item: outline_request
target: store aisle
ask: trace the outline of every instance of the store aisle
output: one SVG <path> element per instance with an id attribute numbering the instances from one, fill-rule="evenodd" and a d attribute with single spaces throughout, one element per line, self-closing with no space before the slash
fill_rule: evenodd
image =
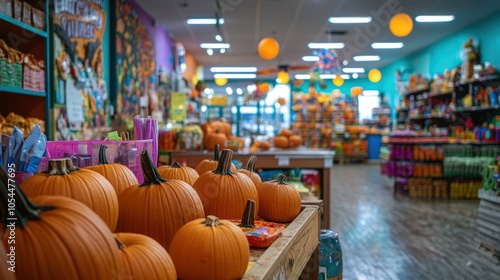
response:
<path id="1" fill-rule="evenodd" d="M 440 201 L 411 199 L 402 193 L 394 195 L 391 183 L 387 178 L 379 175 L 379 165 L 347 165 L 345 166 L 335 166 L 332 192 L 331 219 L 332 229 L 338 232 L 343 252 L 344 272 L 344 280 L 435 279 L 480 279 L 484 280 L 500 279 L 500 264 L 495 264 L 494 259 L 491 255 L 478 248 L 480 243 L 475 227 L 479 201 Z"/>

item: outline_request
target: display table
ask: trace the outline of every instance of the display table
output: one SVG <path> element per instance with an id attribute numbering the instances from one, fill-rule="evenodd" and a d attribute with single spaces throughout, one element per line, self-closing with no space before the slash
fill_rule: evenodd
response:
<path id="1" fill-rule="evenodd" d="M 320 235 L 319 220 L 319 208 L 315 206 L 305 206 L 297 217 L 287 226 L 286 230 L 282 232 L 281 236 L 277 239 L 266 249 L 251 249 L 250 263 L 250 267 L 242 278 L 247 280 L 274 279 L 318 279 L 319 269 L 319 239 Z"/>
<path id="2" fill-rule="evenodd" d="M 317 199 L 323 200 L 323 228 L 329 228 L 330 224 L 330 187 L 332 175 L 333 159 L 335 152 L 330 150 L 316 149 L 301 148 L 287 150 L 275 149 L 271 149 L 267 151 L 261 151 L 252 153 L 248 152 L 234 152 L 233 159 L 238 160 L 245 164 L 252 155 L 257 156 L 256 169 L 278 169 L 299 168 L 314 169 L 318 170 L 321 177 L 320 194 Z M 171 162 L 182 162 L 189 166 L 194 168 L 201 160 L 213 158 L 213 152 L 205 151 L 193 151 L 189 152 L 171 152 Z M 319 204 L 317 200 L 307 201 L 302 200 L 304 205 Z"/>

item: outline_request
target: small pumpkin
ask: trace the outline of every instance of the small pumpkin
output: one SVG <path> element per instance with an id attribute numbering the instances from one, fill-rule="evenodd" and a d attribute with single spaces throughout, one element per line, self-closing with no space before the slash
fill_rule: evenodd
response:
<path id="1" fill-rule="evenodd" d="M 143 235 L 131 233 L 116 233 L 115 237 L 120 253 L 121 259 L 122 275 L 122 279 L 137 279 L 160 280 L 176 280 L 177 276 L 173 262 L 165 248 L 153 239 Z"/>
<path id="2" fill-rule="evenodd" d="M 258 215 L 265 220 L 282 223 L 287 223 L 293 221 L 301 211 L 301 198 L 299 192 L 292 186 L 286 183 L 286 176 L 282 174 L 275 180 L 263 182 L 257 186 L 259 201 L 259 206 Z"/>
<path id="3" fill-rule="evenodd" d="M 302 138 L 300 136 L 296 135 L 291 135 L 289 138 L 289 147 L 292 148 L 296 148 L 302 145 Z"/>
<path id="4" fill-rule="evenodd" d="M 109 181 L 102 175 L 94 171 L 87 169 L 83 169 L 73 166 L 71 159 L 55 159 L 49 161 L 49 168 L 47 172 L 43 173 L 38 173 L 24 181 L 20 186 L 27 195 L 32 198 L 44 195 L 57 196 L 65 196 L 79 201 L 91 208 L 109 227 L 114 232 L 118 218 L 118 200 L 115 190 Z"/>
<path id="5" fill-rule="evenodd" d="M 142 234 L 146 235 L 154 239 L 162 245 L 167 251 L 174 235 L 183 225 L 195 219 L 204 217 L 204 212 L 202 203 L 196 191 L 188 184 L 180 180 L 167 180 L 161 177 L 153 163 L 146 149 L 141 152 L 141 165 L 144 176 L 144 184 L 133 186 L 126 189 L 117 197 L 120 205 L 117 232 L 126 232 Z"/>
<path id="6" fill-rule="evenodd" d="M 200 176 L 193 186 L 203 203 L 205 213 L 209 215 L 214 215 L 226 219 L 238 219 L 242 216 L 245 204 L 248 199 L 256 200 L 258 210 L 258 196 L 255 186 L 249 177 L 241 173 L 231 171 L 231 163 L 233 151 L 225 149 L 222 153 L 216 169 L 212 172 L 206 172 L 200 175 Z"/>
<path id="7" fill-rule="evenodd" d="M 214 171 L 217 167 L 220 157 L 220 145 L 215 145 L 214 148 L 214 158 L 212 159 L 206 159 L 199 162 L 195 168 L 195 169 L 199 175 L 200 175 L 208 171 Z M 236 168 L 233 163 L 230 169 L 234 171 L 234 172 L 238 170 Z"/>
<path id="8" fill-rule="evenodd" d="M 216 129 L 213 133 L 208 134 L 208 135 L 206 140 L 207 150 L 211 151 L 212 147 L 215 147 L 215 145 L 220 145 L 220 147 L 224 147 L 227 140 L 227 136 L 223 133 L 218 130 L 220 129 Z"/>
<path id="9" fill-rule="evenodd" d="M 194 183 L 199 177 L 199 175 L 196 170 L 190 167 L 181 165 L 177 162 L 173 162 L 175 163 L 169 166 L 162 166 L 158 168 L 158 171 L 161 176 L 166 179 L 176 179 L 181 180 L 192 186 Z"/>
<path id="10" fill-rule="evenodd" d="M 237 171 L 246 175 L 251 179 L 255 186 L 256 186 L 261 183 L 262 183 L 262 181 L 259 175 L 255 172 L 255 168 L 257 157 L 254 155 L 252 155 L 247 162 L 245 167 L 242 169 L 241 169 Z"/>
<path id="11" fill-rule="evenodd" d="M 288 138 L 289 137 L 292 135 L 292 131 L 288 129 L 282 129 L 279 134 L 279 136 L 284 136 Z"/>
<path id="12" fill-rule="evenodd" d="M 275 136 L 273 140 L 274 140 L 274 146 L 278 148 L 286 149 L 289 148 L 289 141 L 287 137 L 285 136 Z"/>
<path id="13" fill-rule="evenodd" d="M 97 165 L 86 167 L 85 168 L 96 172 L 104 176 L 111 184 L 115 190 L 117 195 L 121 193 L 124 189 L 133 185 L 137 185 L 138 181 L 134 173 L 126 166 L 122 164 L 116 163 L 109 163 L 106 158 L 106 152 L 107 146 L 101 145 L 99 149 L 99 161 Z"/>
<path id="14" fill-rule="evenodd" d="M 15 246 L 15 272 L 17 279 L 31 279 L 35 280 L 50 279 L 115 279 L 120 272 L 119 253 L 111 231 L 105 223 L 89 208 L 80 202 L 63 196 L 44 196 L 34 197 L 33 202 L 18 188 L 12 189 L 12 185 L 7 185 L 8 179 L 4 170 L 0 167 L 0 209 L 7 209 L 9 199 L 13 193 L 15 198 L 15 209 L 13 214 L 4 211 L 0 211 L 1 220 L 5 222 L 2 230 L 6 229 L 0 237 L 0 241 L 5 247 Z M 8 225 L 14 223 L 6 219 L 15 217 L 15 245 L 11 242 Z M 3 270 L 0 274 L 3 279 L 10 279 L 2 277 Z"/>
<path id="15" fill-rule="evenodd" d="M 225 220 L 220 220 L 215 216 L 210 215 L 205 219 L 198 219 L 191 222 L 182 227 L 174 237 L 169 251 L 176 268 L 179 279 L 203 279 L 208 280 L 231 279 L 241 279 L 247 268 L 250 254 L 249 245 L 244 233 L 235 225 L 229 221 Z"/>

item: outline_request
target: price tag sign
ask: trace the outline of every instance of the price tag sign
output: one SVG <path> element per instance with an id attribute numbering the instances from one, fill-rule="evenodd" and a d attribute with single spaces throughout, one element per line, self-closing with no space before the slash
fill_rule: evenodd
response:
<path id="1" fill-rule="evenodd" d="M 288 157 L 278 157 L 278 166 L 289 166 L 290 162 Z"/>
<path id="2" fill-rule="evenodd" d="M 333 166 L 333 159 L 324 159 L 324 168 L 332 168 Z"/>

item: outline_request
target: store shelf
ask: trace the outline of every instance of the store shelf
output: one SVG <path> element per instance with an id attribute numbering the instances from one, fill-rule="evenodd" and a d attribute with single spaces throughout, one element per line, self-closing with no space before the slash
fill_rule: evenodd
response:
<path id="1" fill-rule="evenodd" d="M 496 142 L 490 141 L 491 142 L 479 141 L 468 141 L 454 140 L 446 138 L 438 137 L 430 137 L 426 138 L 410 137 L 406 138 L 402 137 L 401 138 L 389 139 L 388 144 L 406 144 L 410 145 L 427 144 L 461 144 L 465 145 L 469 144 L 476 145 L 500 145 L 500 142 Z"/>
<path id="2" fill-rule="evenodd" d="M 444 119 L 446 118 L 446 114 L 440 114 L 436 115 L 428 115 L 410 116 L 409 119 L 412 120 L 417 120 L 434 119 Z"/>
<path id="3" fill-rule="evenodd" d="M 487 76 L 481 77 L 478 79 L 471 80 L 467 82 L 463 83 L 459 83 L 455 85 L 456 87 L 460 86 L 464 86 L 475 83 L 481 83 L 488 82 L 499 81 L 500 82 L 499 76 L 497 75 L 489 75 Z"/>
<path id="4" fill-rule="evenodd" d="M 19 27 L 37 35 L 43 37 L 48 37 L 47 32 L 44 31 L 36 28 L 32 26 L 15 19 L 6 15 L 0 13 L 0 20 L 2 20 L 9 23 Z"/>
<path id="5" fill-rule="evenodd" d="M 445 91 L 441 92 L 441 91 L 434 93 L 430 93 L 429 97 L 439 97 L 451 95 L 454 91 L 452 90 L 448 91 Z"/>
<path id="6" fill-rule="evenodd" d="M 500 109 L 500 105 L 493 105 L 495 106 L 491 106 L 479 107 L 481 106 L 465 107 L 457 108 L 453 111 L 456 112 L 481 112 L 491 110 L 496 110 Z"/>
<path id="7" fill-rule="evenodd" d="M 421 89 L 410 91 L 403 93 L 402 92 L 402 96 L 406 97 L 412 95 L 423 93 L 423 92 L 428 91 L 428 88 L 425 88 Z"/>
<path id="8" fill-rule="evenodd" d="M 442 160 L 423 160 L 405 159 L 390 159 L 390 158 L 386 160 L 392 162 L 408 162 L 423 163 L 427 163 L 431 164 L 436 163 L 441 163 L 444 161 Z"/>
<path id="9" fill-rule="evenodd" d="M 46 97 L 46 92 L 42 92 L 27 90 L 26 89 L 10 87 L 0 86 L 0 92 L 4 92 L 11 93 L 27 95 L 41 97 Z"/>

